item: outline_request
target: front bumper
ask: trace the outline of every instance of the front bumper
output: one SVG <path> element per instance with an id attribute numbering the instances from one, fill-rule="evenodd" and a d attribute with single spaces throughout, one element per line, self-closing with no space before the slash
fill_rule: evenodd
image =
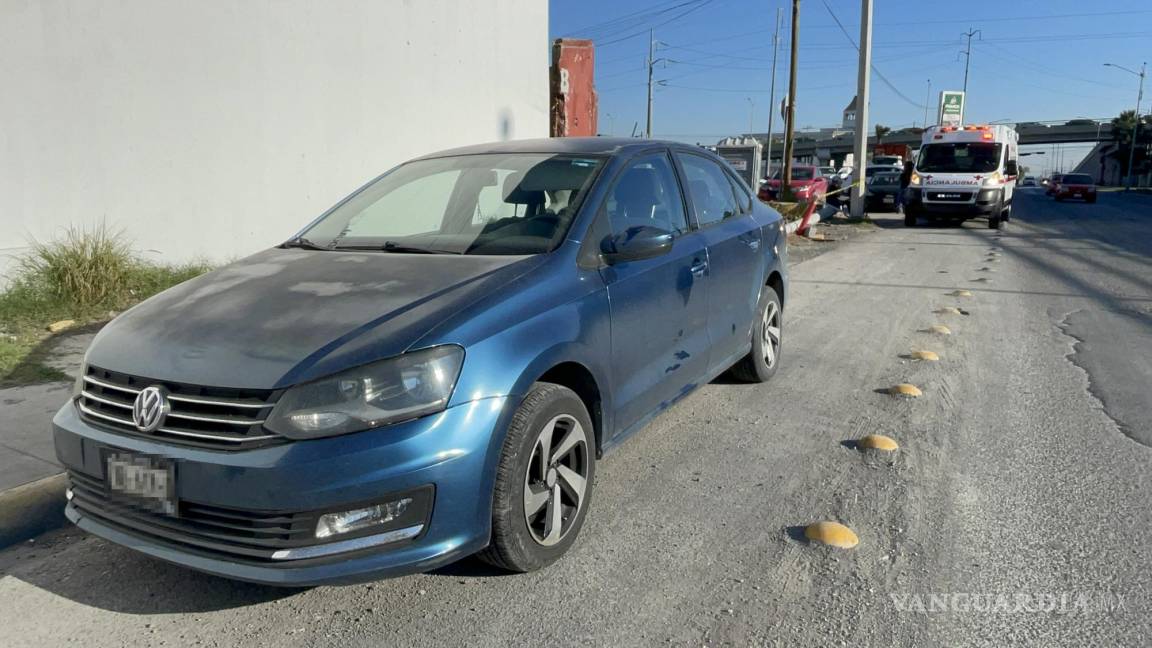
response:
<path id="1" fill-rule="evenodd" d="M 218 510 L 252 511 L 265 514 L 296 511 L 343 511 L 386 499 L 391 494 L 432 488 L 431 514 L 416 533 L 396 534 L 377 542 L 348 543 L 346 552 L 297 552 L 306 558 L 275 560 L 207 547 L 204 543 L 157 531 L 164 527 L 124 522 L 122 518 L 68 503 L 66 514 L 80 528 L 153 557 L 220 576 L 259 583 L 290 586 L 351 583 L 430 570 L 484 548 L 489 540 L 494 469 L 505 427 L 514 407 L 514 399 L 500 397 L 467 402 L 432 416 L 354 434 L 234 452 L 224 452 L 171 445 L 103 430 L 80 420 L 71 401 L 52 420 L 58 459 L 75 478 L 98 484 L 104 482 L 103 458 L 109 449 L 169 458 L 175 466 L 175 494 L 181 505 Z M 309 547 L 329 549 L 344 538 L 337 535 L 329 546 L 319 541 Z"/>
<path id="2" fill-rule="evenodd" d="M 917 188 L 907 188 L 905 195 L 904 212 L 917 217 L 926 218 L 966 219 L 981 217 L 986 218 L 997 214 L 1000 209 L 1000 189 L 980 189 L 974 192 L 967 200 L 959 201 L 934 201 L 925 199 L 923 189 Z"/>

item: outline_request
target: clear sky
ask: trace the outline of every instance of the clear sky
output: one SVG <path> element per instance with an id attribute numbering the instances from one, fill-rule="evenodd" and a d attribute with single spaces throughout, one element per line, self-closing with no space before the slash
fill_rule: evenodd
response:
<path id="1" fill-rule="evenodd" d="M 932 114 L 940 89 L 959 89 L 963 86 L 965 31 L 980 30 L 972 39 L 966 122 L 1070 120 L 1079 117 L 1111 117 L 1135 105 L 1138 77 L 1103 65 L 1107 61 L 1135 69 L 1152 57 L 1152 2 L 1127 0 L 958 0 L 875 0 L 874 5 L 873 64 L 891 87 L 873 73 L 870 122 L 897 128 L 923 124 L 930 79 Z M 654 78 L 667 81 L 655 93 L 654 136 L 709 144 L 724 136 L 767 129 L 772 43 L 777 8 L 784 9 L 777 77 L 777 106 L 787 86 L 790 8 L 789 0 L 550 0 L 550 36 L 589 37 L 597 42 L 597 77 L 602 132 L 625 136 L 644 126 L 646 98 L 646 61 L 649 27 L 661 44 L 656 55 L 669 61 L 659 65 Z M 855 93 L 860 4 L 859 0 L 805 0 L 801 3 L 797 128 L 839 126 L 843 109 Z M 1029 158 L 1035 172 L 1044 172 L 1055 160 L 1055 150 L 1046 146 L 1047 156 Z M 1066 147 L 1065 157 L 1083 156 L 1083 147 Z"/>

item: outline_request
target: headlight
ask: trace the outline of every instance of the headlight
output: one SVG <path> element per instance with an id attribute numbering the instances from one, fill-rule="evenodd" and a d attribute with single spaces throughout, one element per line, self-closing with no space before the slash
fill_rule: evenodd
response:
<path id="1" fill-rule="evenodd" d="M 413 352 L 346 371 L 326 378 L 292 387 L 283 394 L 264 425 L 269 429 L 288 438 L 307 439 L 349 433 L 411 419 L 441 411 L 446 407 L 462 366 L 465 350 L 453 344 Z"/>
<path id="2" fill-rule="evenodd" d="M 1000 172 L 994 172 L 984 178 L 983 182 L 983 186 L 992 187 L 999 186 L 1002 178 Z"/>
<path id="3" fill-rule="evenodd" d="M 921 179 L 918 173 L 913 172 L 910 178 L 910 186 L 919 186 L 921 183 Z"/>

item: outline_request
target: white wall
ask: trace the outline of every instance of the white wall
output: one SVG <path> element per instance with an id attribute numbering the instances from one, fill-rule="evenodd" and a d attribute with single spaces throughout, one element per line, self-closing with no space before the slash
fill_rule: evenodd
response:
<path id="1" fill-rule="evenodd" d="M 0 275 L 31 238 L 50 240 L 69 224 L 107 223 L 122 230 L 151 258 L 173 261 L 204 257 L 217 261 L 244 255 L 279 242 L 368 179 L 409 157 L 453 146 L 501 139 L 547 136 L 547 0 L 0 0 Z"/>

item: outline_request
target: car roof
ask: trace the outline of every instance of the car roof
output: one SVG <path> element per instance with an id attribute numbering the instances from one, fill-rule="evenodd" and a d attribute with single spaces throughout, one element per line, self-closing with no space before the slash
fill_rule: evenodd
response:
<path id="1" fill-rule="evenodd" d="M 563 137 L 514 140 L 480 144 L 444 150 L 421 156 L 415 159 L 423 159 L 463 155 L 514 153 L 542 153 L 588 155 L 613 155 L 626 154 L 655 147 L 666 147 L 715 154 L 702 148 L 678 142 L 647 139 L 608 137 Z"/>

